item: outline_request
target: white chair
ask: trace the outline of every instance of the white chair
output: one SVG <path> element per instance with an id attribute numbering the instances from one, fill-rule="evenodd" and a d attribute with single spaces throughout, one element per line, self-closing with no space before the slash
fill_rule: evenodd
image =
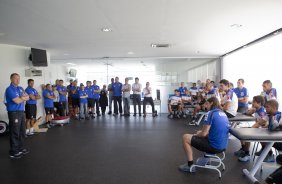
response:
<path id="1" fill-rule="evenodd" d="M 191 172 L 197 168 L 198 167 L 208 169 L 216 170 L 218 172 L 219 176 L 220 179 L 221 177 L 221 171 L 219 169 L 222 165 L 222 171 L 226 170 L 225 169 L 225 166 L 223 162 L 223 161 L 225 158 L 225 152 L 224 152 L 217 154 L 213 154 L 205 153 L 203 157 L 198 158 L 196 164 L 193 164 L 190 169 Z M 200 164 L 199 161 L 202 159 L 207 159 L 209 160 L 205 163 Z M 222 154 L 222 157 L 217 156 L 220 154 Z"/>

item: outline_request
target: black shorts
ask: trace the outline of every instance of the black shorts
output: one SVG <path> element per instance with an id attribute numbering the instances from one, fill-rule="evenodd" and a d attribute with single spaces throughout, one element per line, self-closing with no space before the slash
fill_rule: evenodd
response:
<path id="1" fill-rule="evenodd" d="M 60 102 L 61 108 L 63 108 L 65 111 L 66 107 L 66 101 L 62 101 L 64 102 Z"/>
<path id="2" fill-rule="evenodd" d="M 88 106 L 88 108 L 93 108 L 94 106 L 94 99 L 92 98 L 87 98 Z"/>
<path id="3" fill-rule="evenodd" d="M 265 182 L 268 184 L 278 184 L 282 183 L 282 166 L 276 170 L 265 179 Z"/>
<path id="4" fill-rule="evenodd" d="M 54 107 L 58 110 L 60 107 L 60 102 L 54 102 Z"/>
<path id="5" fill-rule="evenodd" d="M 36 119 L 37 109 L 37 105 L 35 104 L 26 104 L 25 107 L 26 119 Z"/>
<path id="6" fill-rule="evenodd" d="M 79 106 L 79 98 L 72 98 L 72 107 L 74 108 Z"/>
<path id="7" fill-rule="evenodd" d="M 49 115 L 54 113 L 54 108 L 45 108 L 45 111 L 46 115 Z"/>
<path id="8" fill-rule="evenodd" d="M 203 152 L 210 153 L 214 154 L 223 152 L 224 150 L 225 152 L 225 149 L 219 150 L 212 147 L 209 143 L 208 138 L 200 137 L 196 136 L 192 136 L 191 143 L 192 146 L 198 150 Z"/>

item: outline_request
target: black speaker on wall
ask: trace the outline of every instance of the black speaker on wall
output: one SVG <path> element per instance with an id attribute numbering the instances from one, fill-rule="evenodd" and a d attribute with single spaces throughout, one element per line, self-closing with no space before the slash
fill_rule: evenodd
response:
<path id="1" fill-rule="evenodd" d="M 156 90 L 157 96 L 157 100 L 160 100 L 160 90 L 158 89 Z"/>

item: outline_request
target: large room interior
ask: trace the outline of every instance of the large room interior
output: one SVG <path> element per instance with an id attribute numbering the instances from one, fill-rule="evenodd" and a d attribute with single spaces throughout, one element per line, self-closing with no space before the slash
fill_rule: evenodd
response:
<path id="1" fill-rule="evenodd" d="M 178 171 L 178 166 L 186 161 L 182 145 L 182 136 L 187 133 L 192 134 L 203 127 L 202 123 L 198 126 L 189 125 L 190 118 L 168 118 L 168 101 L 182 81 L 189 89 L 194 82 L 199 87 L 209 79 L 219 86 L 220 79 L 227 79 L 237 87 L 237 80 L 243 78 L 249 91 L 250 108 L 252 97 L 261 94 L 263 81 L 270 80 L 276 89 L 279 103 L 282 86 L 280 79 L 282 33 L 282 1 L 272 0 L 236 0 L 227 1 L 221 0 L 214 1 L 170 0 L 91 0 L 82 1 L 68 0 L 55 1 L 29 0 L 0 0 L 0 102 L 0 123 L 5 121 L 7 132 L 0 127 L 0 183 L 54 183 L 113 184 L 118 183 L 127 184 L 147 184 L 216 183 L 248 183 L 249 179 L 243 173 L 243 169 L 252 169 L 259 158 L 252 159 L 246 163 L 238 162 L 238 158 L 233 155 L 240 147 L 240 141 L 230 134 L 224 162 L 226 168 L 219 180 L 217 171 L 201 168 L 195 173 L 185 173 Z M 47 132 L 24 138 L 29 154 L 17 160 L 9 158 L 9 138 L 8 125 L 9 121 L 6 105 L 6 95 L 5 90 L 10 84 L 11 73 L 18 73 L 20 77 L 20 85 L 25 89 L 29 78 L 34 79 L 34 88 L 43 95 L 42 85 L 54 84 L 57 79 L 63 80 L 66 87 L 72 80 L 77 80 L 78 84 L 96 80 L 100 88 L 111 83 L 111 78 L 119 77 L 121 84 L 128 77 L 130 85 L 134 83 L 134 78 L 138 77 L 144 88 L 149 81 L 152 88 L 152 98 L 160 104 L 154 106 L 159 116 L 151 117 L 151 106 L 145 106 L 149 116 L 133 117 L 133 105 L 130 106 L 131 117 L 107 115 L 88 120 L 71 119 L 67 125 L 49 128 Z M 255 174 L 255 178 L 261 183 L 275 170 L 281 166 L 274 161 L 273 163 L 263 163 L 261 168 Z M 46 66 L 37 66 L 30 56 L 32 47 L 46 51 Z M 36 117 L 43 117 L 38 126 L 45 128 L 45 120 L 44 99 L 38 99 Z M 251 127 L 254 121 L 241 122 L 240 127 Z M 194 159 L 203 155 L 202 151 L 194 150 Z M 282 135 L 272 142 L 282 142 Z M 273 149 L 276 157 L 279 153 Z"/>

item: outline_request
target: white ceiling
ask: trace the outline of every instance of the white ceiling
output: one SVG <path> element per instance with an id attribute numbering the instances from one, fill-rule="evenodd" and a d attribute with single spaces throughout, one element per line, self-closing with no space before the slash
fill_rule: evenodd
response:
<path id="1" fill-rule="evenodd" d="M 282 27 L 282 0 L 165 0 L 84 0 L 80 1 L 74 0 L 0 0 L 0 43 L 47 49 L 50 53 L 52 60 L 80 58 L 119 57 L 178 57 L 201 58 L 214 58 Z M 154 49 L 150 47 L 150 43 L 171 43 L 171 48 Z M 113 31 L 107 33 L 100 31 L 104 27 L 111 27 Z M 242 24 L 241 28 L 231 28 L 232 24 Z M 130 56 L 128 52 L 135 52 Z"/>

